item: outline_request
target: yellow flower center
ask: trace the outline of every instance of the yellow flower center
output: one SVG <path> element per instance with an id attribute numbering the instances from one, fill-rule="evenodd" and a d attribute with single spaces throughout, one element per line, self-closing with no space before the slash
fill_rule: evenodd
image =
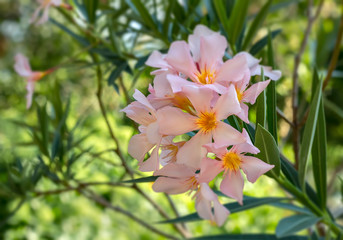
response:
<path id="1" fill-rule="evenodd" d="M 199 184 L 197 178 L 194 176 L 191 177 L 186 180 L 186 184 L 189 186 L 189 190 L 195 190 L 197 189 Z"/>
<path id="2" fill-rule="evenodd" d="M 243 97 L 243 91 L 242 93 L 239 89 L 235 88 L 237 96 L 239 102 L 241 102 L 241 101 Z"/>
<path id="3" fill-rule="evenodd" d="M 203 84 L 211 84 L 215 82 L 215 71 L 213 70 L 208 69 L 204 68 L 206 69 L 202 69 L 201 68 L 200 73 L 197 74 L 198 81 Z"/>
<path id="4" fill-rule="evenodd" d="M 201 129 L 199 130 L 206 134 L 207 133 L 213 130 L 217 127 L 217 122 L 215 113 L 211 112 L 201 112 L 198 119 L 196 121 L 196 125 Z"/>
<path id="5" fill-rule="evenodd" d="M 177 92 L 174 96 L 172 101 L 174 105 L 175 106 L 179 108 L 188 112 L 192 113 L 194 108 L 192 104 L 188 98 L 185 95 L 178 93 Z"/>
<path id="6" fill-rule="evenodd" d="M 222 159 L 224 168 L 228 169 L 232 171 L 238 171 L 241 162 L 241 158 L 238 154 L 231 152 L 229 152 L 225 154 Z"/>

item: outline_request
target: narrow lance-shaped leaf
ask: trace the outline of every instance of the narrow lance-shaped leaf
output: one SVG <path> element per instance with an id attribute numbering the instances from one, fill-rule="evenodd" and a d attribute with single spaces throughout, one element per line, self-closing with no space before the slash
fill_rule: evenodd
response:
<path id="1" fill-rule="evenodd" d="M 274 138 L 277 144 L 278 140 L 277 135 L 277 119 L 276 106 L 277 108 L 276 101 L 276 88 L 275 90 L 276 85 L 275 81 L 271 81 L 268 86 L 267 89 L 267 119 L 268 129 Z M 275 69 L 274 56 L 272 44 L 272 38 L 270 32 L 268 34 L 268 65 L 272 66 Z"/>
<path id="2" fill-rule="evenodd" d="M 259 124 L 264 127 L 265 127 L 266 113 L 266 98 L 265 89 L 258 97 L 256 101 L 256 126 Z M 264 72 L 262 67 L 261 70 L 261 81 L 265 81 Z"/>
<path id="3" fill-rule="evenodd" d="M 159 177 L 157 176 L 148 176 L 150 177 L 146 177 L 134 179 L 130 180 L 122 181 L 122 183 L 140 183 L 149 182 L 153 182 Z"/>
<path id="4" fill-rule="evenodd" d="M 268 1 L 262 8 L 258 13 L 254 20 L 253 21 L 248 31 L 243 44 L 243 50 L 247 48 L 247 47 L 251 42 L 256 33 L 263 23 L 269 11 L 270 5 L 271 7 L 272 0 L 268 0 Z"/>
<path id="5" fill-rule="evenodd" d="M 92 24 L 94 24 L 96 20 L 96 12 L 98 5 L 98 0 L 83 0 L 83 3 L 87 12 L 88 21 Z"/>
<path id="6" fill-rule="evenodd" d="M 281 220 L 278 224 L 276 229 L 276 233 L 277 237 L 282 237 L 290 235 L 299 231 L 310 227 L 317 223 L 321 218 L 318 217 L 311 214 L 299 214 L 293 216 L 287 217 Z"/>
<path id="7" fill-rule="evenodd" d="M 241 1 L 236 1 L 232 11 L 229 19 L 228 26 L 229 27 L 228 32 L 229 41 L 233 47 L 234 44 L 235 45 L 237 40 L 239 36 L 242 31 L 245 21 L 250 1 L 251 0 L 239 0 Z"/>
<path id="8" fill-rule="evenodd" d="M 322 96 L 320 99 L 318 116 L 316 128 L 313 142 L 312 153 L 312 159 L 313 173 L 316 187 L 320 204 L 322 209 L 326 209 L 327 187 L 327 176 L 326 171 L 327 167 L 326 150 L 327 143 L 326 134 L 326 127 L 324 109 Z M 312 92 L 314 92 L 314 90 L 320 82 L 316 68 L 314 74 Z"/>
<path id="9" fill-rule="evenodd" d="M 265 36 L 254 44 L 249 51 L 252 55 L 256 55 L 257 54 L 267 45 L 268 41 L 268 35 Z M 278 29 L 271 32 L 271 38 L 274 39 L 277 35 L 281 33 L 282 30 L 280 29 Z"/>
<path id="10" fill-rule="evenodd" d="M 212 2 L 214 6 L 219 19 L 223 26 L 226 33 L 228 34 L 229 32 L 228 18 L 225 9 L 225 5 L 223 1 L 221 0 L 217 0 L 219 1 L 214 1 Z"/>
<path id="11" fill-rule="evenodd" d="M 256 156 L 260 159 L 266 162 L 266 163 L 274 165 L 274 168 L 267 172 L 266 175 L 273 178 L 279 176 L 280 174 L 280 157 L 279 150 L 273 137 L 267 130 L 260 125 L 258 125 L 257 128 L 255 136 L 255 145 L 260 151 L 260 153 Z"/>
<path id="12" fill-rule="evenodd" d="M 302 188 L 305 189 L 305 179 L 308 162 L 309 155 L 310 155 L 314 138 L 317 122 L 318 117 L 319 109 L 322 93 L 322 81 L 320 81 L 316 88 L 313 99 L 312 99 L 310 108 L 308 118 L 306 122 L 305 127 L 302 138 L 301 146 L 300 150 L 299 173 L 299 181 Z"/>
<path id="13" fill-rule="evenodd" d="M 229 203 L 224 205 L 230 212 L 232 214 L 250 209 L 264 205 L 279 202 L 285 200 L 287 200 L 287 198 L 272 197 L 260 198 L 245 197 L 243 200 L 243 205 L 241 205 L 237 202 Z M 186 222 L 202 220 L 198 215 L 197 213 L 193 213 L 191 214 L 173 219 L 160 222 L 161 223 L 171 223 Z"/>

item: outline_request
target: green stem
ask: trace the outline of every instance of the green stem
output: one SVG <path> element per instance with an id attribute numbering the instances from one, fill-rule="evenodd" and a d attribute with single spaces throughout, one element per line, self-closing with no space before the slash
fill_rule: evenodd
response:
<path id="1" fill-rule="evenodd" d="M 289 192 L 295 196 L 299 202 L 300 202 L 305 206 L 309 208 L 314 214 L 322 218 L 323 223 L 325 223 L 338 237 L 338 235 L 343 233 L 342 229 L 339 228 L 334 222 L 325 208 L 324 211 L 323 211 L 310 200 L 306 194 L 292 184 L 286 179 L 280 179 L 279 177 L 275 176 L 274 175 L 274 179 Z"/>

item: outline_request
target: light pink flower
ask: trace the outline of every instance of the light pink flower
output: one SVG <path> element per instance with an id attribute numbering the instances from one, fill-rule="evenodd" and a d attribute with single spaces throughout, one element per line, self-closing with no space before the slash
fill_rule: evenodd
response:
<path id="1" fill-rule="evenodd" d="M 235 86 L 235 87 L 239 103 L 242 110 L 240 113 L 236 114 L 237 116 L 247 123 L 249 123 L 248 116 L 248 112 L 249 108 L 247 104 L 246 103 L 254 104 L 256 100 L 256 99 L 259 95 L 268 85 L 270 81 L 270 80 L 259 82 L 252 85 L 247 89 L 248 86 L 250 81 L 250 75 L 249 71 L 246 71 L 241 81 L 238 81 L 232 84 Z"/>
<path id="2" fill-rule="evenodd" d="M 249 69 L 251 73 L 251 76 L 260 75 L 261 75 L 261 68 L 263 69 L 264 75 L 272 80 L 278 80 L 281 76 L 281 71 L 277 70 L 271 70 L 273 69 L 269 66 L 265 66 L 259 65 L 259 62 L 262 61 L 255 58 L 250 54 L 246 52 L 241 52 L 234 56 L 237 57 L 241 56 L 245 57 L 246 60 L 248 64 Z"/>
<path id="3" fill-rule="evenodd" d="M 45 23 L 47 20 L 48 22 L 49 15 L 48 17 L 50 7 L 53 6 L 57 6 L 55 7 L 61 6 L 67 9 L 71 10 L 72 8 L 69 4 L 65 4 L 61 1 L 63 0 L 37 0 L 39 6 L 35 11 L 30 21 L 30 23 L 32 23 L 36 22 L 36 25 L 39 25 Z M 39 15 L 42 14 L 42 15 L 39 19 Z"/>
<path id="4" fill-rule="evenodd" d="M 162 73 L 160 74 L 155 76 L 154 81 L 154 86 L 153 88 L 150 84 L 149 89 L 150 94 L 147 97 L 152 106 L 156 109 L 159 109 L 166 106 L 173 106 L 177 107 L 186 111 L 193 106 L 192 105 L 191 103 L 183 92 L 179 92 L 175 93 L 172 90 L 168 81 L 166 77 L 168 73 Z"/>
<path id="5" fill-rule="evenodd" d="M 32 71 L 28 59 L 22 54 L 18 53 L 15 57 L 15 63 L 14 68 L 17 73 L 21 76 L 26 78 L 27 82 L 26 88 L 27 90 L 26 100 L 27 100 L 26 108 L 29 109 L 32 104 L 32 100 L 34 91 L 34 86 L 35 82 L 39 80 L 48 74 L 55 70 L 56 69 L 50 69 L 46 71 Z"/>
<path id="6" fill-rule="evenodd" d="M 172 43 L 167 54 L 162 54 L 156 51 L 153 52 L 146 63 L 148 65 L 159 69 L 151 73 L 156 74 L 166 73 L 173 92 L 180 92 L 184 86 L 200 86 L 212 89 L 219 93 L 223 93 L 227 90 L 223 85 L 223 83 L 234 81 L 242 78 L 242 74 L 248 67 L 245 55 L 244 56 L 229 60 L 223 63 L 223 58 L 227 45 L 226 39 L 218 33 L 213 31 L 202 25 L 198 25 L 194 30 L 194 34 L 189 36 L 189 45 L 184 41 L 176 41 Z M 187 81 L 188 77 L 191 81 Z"/>
<path id="7" fill-rule="evenodd" d="M 216 102 L 212 104 L 213 96 L 218 94 L 207 88 L 185 87 L 183 91 L 186 95 L 194 107 L 192 114 L 185 112 L 178 108 L 167 106 L 158 110 L 157 113 L 157 120 L 160 127 L 160 133 L 166 135 L 172 135 L 174 136 L 197 130 L 199 130 L 197 134 L 190 139 L 178 152 L 177 157 L 177 162 L 197 168 L 200 166 L 200 162 L 203 157 L 206 156 L 206 150 L 201 146 L 212 141 L 212 137 L 217 145 L 231 145 L 241 143 L 246 141 L 244 136 L 239 132 L 228 124 L 221 121 L 222 120 L 233 114 L 239 113 L 241 111 L 234 86 L 230 86 L 226 93 L 216 98 Z"/>
<path id="8" fill-rule="evenodd" d="M 154 173 L 155 176 L 160 176 L 153 185 L 153 190 L 156 192 L 164 192 L 170 194 L 177 194 L 184 193 L 189 191 L 189 195 L 190 193 L 195 192 L 194 196 L 192 196 L 196 198 L 196 208 L 200 217 L 216 222 L 220 226 L 224 223 L 226 219 L 230 212 L 222 205 L 220 203 L 217 196 L 215 194 L 209 187 L 207 183 L 198 181 L 202 173 L 197 173 L 197 169 L 188 166 L 183 164 L 179 164 L 171 163 L 159 170 Z M 212 204 L 214 209 L 214 213 L 212 213 Z"/>
<path id="9" fill-rule="evenodd" d="M 226 150 L 228 146 L 217 146 L 214 142 L 203 146 L 210 152 L 216 154 L 216 159 L 204 158 L 201 163 L 201 172 L 204 172 L 200 181 L 210 181 L 217 176 L 220 172 L 224 171 L 224 177 L 219 188 L 224 194 L 237 200 L 241 204 L 243 204 L 243 194 L 244 180 L 240 170 L 241 168 L 246 175 L 248 180 L 253 183 L 257 180 L 257 178 L 274 167 L 274 165 L 270 165 L 255 157 L 243 155 L 246 153 L 257 154 L 259 151 L 250 141 L 248 133 L 243 129 L 243 134 L 246 138 L 247 142 L 233 146 L 230 150 Z"/>
<path id="10" fill-rule="evenodd" d="M 136 90 L 133 96 L 137 101 L 133 102 L 121 111 L 126 113 L 129 118 L 140 124 L 139 129 L 141 133 L 136 135 L 132 137 L 129 143 L 128 152 L 131 156 L 138 160 L 141 171 L 154 171 L 159 169 L 159 149 L 163 136 L 159 132 L 159 127 L 156 116 L 156 111 L 153 107 L 148 100 L 140 91 Z M 145 161 L 144 160 L 145 155 L 155 146 L 150 156 L 150 158 Z"/>

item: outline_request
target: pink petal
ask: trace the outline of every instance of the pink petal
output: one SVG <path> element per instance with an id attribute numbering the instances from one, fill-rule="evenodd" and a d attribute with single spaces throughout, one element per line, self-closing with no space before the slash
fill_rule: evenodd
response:
<path id="1" fill-rule="evenodd" d="M 213 221 L 214 219 L 212 212 L 211 203 L 211 202 L 204 198 L 205 197 L 200 196 L 196 198 L 196 209 L 199 216 L 203 219 L 207 219 Z"/>
<path id="2" fill-rule="evenodd" d="M 259 95 L 268 85 L 270 81 L 271 80 L 266 80 L 268 81 L 259 82 L 255 84 L 254 84 L 250 87 L 243 93 L 243 97 L 242 102 L 247 102 L 253 104 L 255 103 L 256 99 Z"/>
<path id="3" fill-rule="evenodd" d="M 184 112 L 181 109 L 174 107 L 167 106 L 162 108 L 157 111 L 157 117 L 158 123 L 160 127 L 160 133 L 161 133 L 165 135 L 171 135 L 175 136 L 189 132 L 197 129 L 198 128 L 195 122 L 197 118 L 189 114 Z"/>
<path id="4" fill-rule="evenodd" d="M 15 55 L 15 63 L 14 68 L 17 73 L 21 76 L 25 77 L 29 77 L 31 76 L 33 72 L 32 71 L 28 60 L 23 54 L 19 53 Z"/>
<path id="5" fill-rule="evenodd" d="M 264 73 L 264 75 L 272 80 L 276 80 L 280 79 L 282 74 L 281 71 L 277 70 L 272 70 L 272 68 L 267 66 L 262 66 Z M 256 73 L 256 75 L 261 75 L 261 70 L 257 70 Z"/>
<path id="6" fill-rule="evenodd" d="M 184 74 L 192 79 L 196 79 L 196 77 L 195 73 L 197 73 L 197 70 L 193 60 L 190 54 L 190 50 L 189 47 L 186 42 L 182 41 L 176 41 L 171 44 L 168 53 L 166 57 L 166 60 L 175 70 Z"/>
<path id="7" fill-rule="evenodd" d="M 177 163 L 184 164 L 192 167 L 198 169 L 200 168 L 201 160 L 205 157 L 207 153 L 206 149 L 202 147 L 205 144 L 210 142 L 212 138 L 210 134 L 203 134 L 198 132 L 195 136 L 194 136 L 180 148 L 177 154 Z"/>
<path id="8" fill-rule="evenodd" d="M 220 94 L 224 94 L 227 90 L 227 87 L 224 86 L 218 83 L 212 83 L 214 84 L 210 84 L 200 85 L 201 88 L 207 88 L 212 90 Z"/>
<path id="9" fill-rule="evenodd" d="M 237 153 L 249 153 L 256 154 L 260 152 L 258 148 L 255 147 L 252 143 L 249 135 L 246 130 L 247 129 L 243 129 L 242 135 L 246 138 L 246 142 L 239 144 L 236 145 L 232 147 L 231 151 L 233 151 Z"/>
<path id="10" fill-rule="evenodd" d="M 201 183 L 200 186 L 200 190 L 202 197 L 209 201 L 216 201 L 218 199 L 217 196 L 209 186 L 207 183 Z"/>
<path id="11" fill-rule="evenodd" d="M 204 36 L 200 38 L 200 49 L 201 53 L 200 58 L 200 68 L 203 69 L 216 69 L 219 63 L 222 63 L 222 60 L 225 53 L 225 49 L 227 48 L 227 42 L 225 38 L 219 34 L 212 34 L 208 36 Z"/>
<path id="12" fill-rule="evenodd" d="M 240 103 L 241 111 L 235 115 L 238 117 L 242 120 L 247 123 L 249 123 L 248 114 L 249 107 L 244 103 Z"/>
<path id="13" fill-rule="evenodd" d="M 241 109 L 234 86 L 230 85 L 226 93 L 220 96 L 215 105 L 213 111 L 216 112 L 217 120 L 219 120 L 226 119 L 228 116 L 239 113 Z"/>
<path id="14" fill-rule="evenodd" d="M 214 201 L 213 206 L 214 204 L 214 215 L 215 221 L 218 226 L 222 226 L 230 213 L 230 211 L 225 207 L 217 200 L 218 201 Z"/>
<path id="15" fill-rule="evenodd" d="M 169 74 L 168 73 L 167 78 L 169 82 L 173 92 L 176 93 L 181 92 L 183 88 L 183 87 L 188 86 L 196 86 L 198 85 L 193 82 L 189 81 L 176 75 Z"/>
<path id="16" fill-rule="evenodd" d="M 155 172 L 154 171 L 154 176 L 164 176 L 176 178 L 182 178 L 186 179 L 190 177 L 195 176 L 196 169 L 193 168 L 183 164 L 169 163 L 171 164 L 168 164 L 159 170 Z"/>
<path id="17" fill-rule="evenodd" d="M 224 146 L 226 145 L 222 146 L 221 145 L 219 146 L 215 143 L 208 143 L 210 144 L 206 144 L 202 146 L 208 150 L 206 151 L 216 154 L 217 156 L 221 156 L 227 153 L 227 147 L 230 145 Z"/>
<path id="18" fill-rule="evenodd" d="M 148 108 L 152 114 L 156 111 L 155 110 L 152 106 L 148 100 L 139 90 L 135 89 L 135 93 L 133 95 L 134 98 L 139 102 Z"/>
<path id="19" fill-rule="evenodd" d="M 210 89 L 206 88 L 202 88 L 191 86 L 187 86 L 183 88 L 183 91 L 190 101 L 199 115 L 202 112 L 209 112 L 210 110 L 211 105 L 211 101 L 213 97 L 213 93 L 215 93 Z"/>
<path id="20" fill-rule="evenodd" d="M 160 133 L 159 132 L 159 126 L 157 121 L 155 121 L 147 126 L 146 133 L 148 140 L 151 143 L 157 143 L 161 141 L 161 137 L 162 137 Z"/>
<path id="21" fill-rule="evenodd" d="M 263 68 L 265 77 L 266 76 L 273 80 L 278 80 L 281 76 L 281 71 L 277 70 L 272 70 L 272 68 L 271 67 L 259 65 L 260 60 L 259 60 L 255 58 L 250 54 L 246 52 L 242 52 L 238 54 L 234 57 L 240 56 L 245 57 L 246 61 L 248 62 L 248 66 L 250 70 L 252 76 L 257 75 L 261 75 L 261 68 Z"/>
<path id="22" fill-rule="evenodd" d="M 143 172 L 157 171 L 159 168 L 159 157 L 158 150 L 159 152 L 159 147 L 155 147 L 153 151 L 151 153 L 150 157 L 146 160 L 144 162 L 140 162 L 139 165 L 139 170 Z"/>
<path id="23" fill-rule="evenodd" d="M 167 79 L 167 73 L 163 73 L 165 74 L 162 74 L 155 76 L 154 81 L 154 88 L 156 97 L 164 97 L 168 95 L 172 95 L 173 93 L 172 89 L 168 80 Z"/>
<path id="24" fill-rule="evenodd" d="M 34 81 L 28 80 L 27 83 L 26 87 L 27 91 L 26 99 L 27 101 L 26 108 L 28 109 L 30 108 L 32 104 L 32 100 L 34 91 Z"/>
<path id="25" fill-rule="evenodd" d="M 127 116 L 128 117 L 134 121 L 142 125 L 147 126 L 151 123 L 157 120 L 156 119 L 156 118 L 150 114 L 148 113 L 150 112 L 148 108 L 139 102 L 137 101 L 130 103 L 126 108 L 125 108 L 119 111 L 121 112 L 125 112 Z"/>
<path id="26" fill-rule="evenodd" d="M 248 180 L 249 181 L 253 183 L 257 180 L 257 178 L 264 174 L 265 173 L 270 170 L 274 167 L 274 165 L 270 165 L 264 162 L 257 158 L 249 156 L 244 156 L 242 159 L 241 167 L 246 175 Z"/>
<path id="27" fill-rule="evenodd" d="M 220 188 L 221 192 L 230 197 L 236 199 L 242 206 L 243 202 L 243 194 L 244 180 L 239 170 L 238 172 L 227 172 L 224 178 L 221 183 Z"/>
<path id="28" fill-rule="evenodd" d="M 155 50 L 152 53 L 149 57 L 145 64 L 152 67 L 158 68 L 162 68 L 166 69 L 171 68 L 169 64 L 165 61 L 165 55 L 164 55 L 159 52 Z"/>
<path id="29" fill-rule="evenodd" d="M 189 190 L 189 185 L 185 184 L 183 179 L 179 179 L 163 177 L 159 177 L 155 182 L 152 187 L 155 192 L 164 192 L 170 194 L 178 194 L 183 193 Z"/>
<path id="30" fill-rule="evenodd" d="M 238 131 L 232 127 L 230 125 L 220 121 L 221 122 L 218 122 L 217 126 L 213 133 L 213 137 L 215 142 L 218 146 L 226 146 L 238 144 L 242 143 L 246 141 L 246 138 Z"/>
<path id="31" fill-rule="evenodd" d="M 205 157 L 206 158 L 203 158 L 201 162 L 201 166 L 199 178 L 198 182 L 203 182 L 207 183 L 213 180 L 223 169 L 221 161 L 219 161 Z"/>
<path id="32" fill-rule="evenodd" d="M 244 76 L 245 71 L 248 67 L 247 62 L 245 57 L 241 56 L 233 57 L 235 58 L 226 61 L 221 67 L 217 75 L 216 81 L 219 82 L 235 82 L 241 80 Z"/>
<path id="33" fill-rule="evenodd" d="M 146 134 L 142 133 L 143 134 L 139 134 L 135 135 L 130 139 L 128 147 L 128 153 L 134 158 L 141 162 L 144 160 L 145 155 L 155 144 L 150 143 L 147 138 Z"/>
<path id="34" fill-rule="evenodd" d="M 199 24 L 195 28 L 192 35 L 189 35 L 188 40 L 188 41 L 193 58 L 195 62 L 199 62 L 200 58 L 200 38 L 204 36 L 208 36 L 214 34 L 219 34 L 211 30 L 207 27 Z"/>

